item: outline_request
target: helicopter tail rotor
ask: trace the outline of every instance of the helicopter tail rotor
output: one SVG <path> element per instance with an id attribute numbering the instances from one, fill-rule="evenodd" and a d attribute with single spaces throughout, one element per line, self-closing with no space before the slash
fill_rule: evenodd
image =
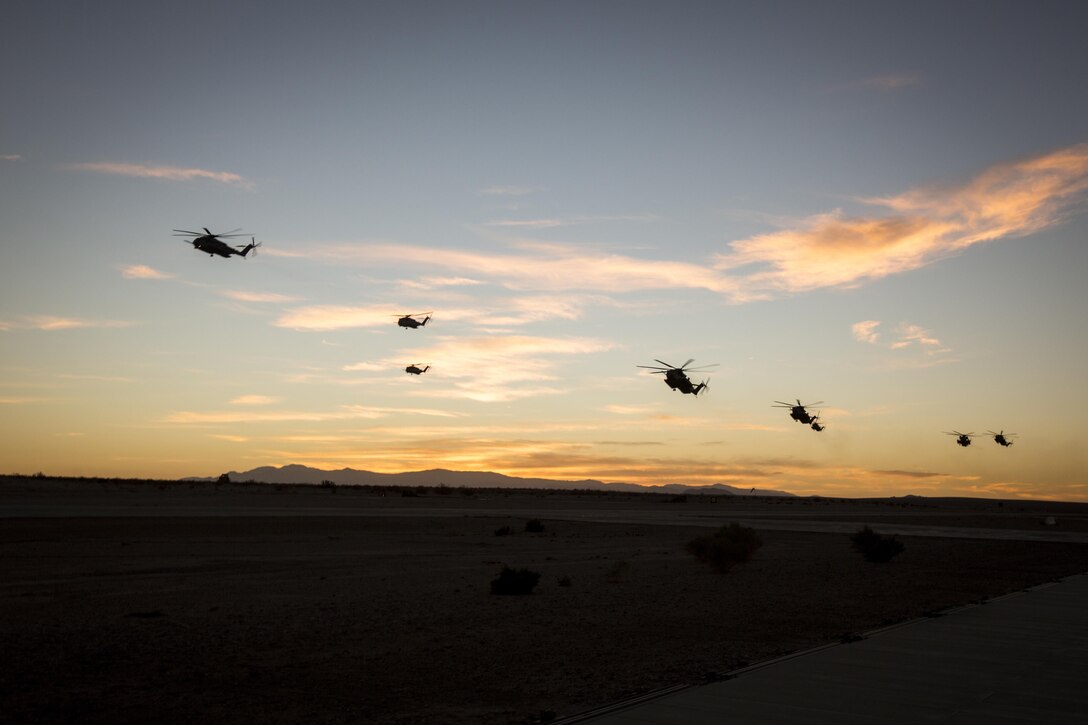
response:
<path id="1" fill-rule="evenodd" d="M 255 238 L 251 238 L 251 243 L 245 246 L 239 253 L 243 258 L 247 258 L 248 253 L 252 252 L 253 256 L 257 256 L 257 249 L 262 243 L 255 242 Z"/>

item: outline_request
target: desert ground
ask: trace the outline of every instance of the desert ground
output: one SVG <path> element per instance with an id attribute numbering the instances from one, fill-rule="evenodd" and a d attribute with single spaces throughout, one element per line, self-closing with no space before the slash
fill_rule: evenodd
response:
<path id="1" fill-rule="evenodd" d="M 647 495 L 469 489 L 394 489 L 6 477 L 0 487 L 0 722 L 528 723 L 553 720 L 657 689 L 718 678 L 739 667 L 1077 573 L 1088 571 L 1088 504 L 924 498 L 865 500 Z M 719 574 L 684 551 L 688 540 L 734 520 L 757 529 L 764 542 L 751 561 Z M 864 525 L 898 536 L 906 551 L 888 563 L 869 563 L 850 547 L 849 534 Z M 495 596 L 489 586 L 504 565 L 540 572 L 538 587 L 527 596 Z M 544 524 L 540 533 L 524 530 L 532 518 Z"/>

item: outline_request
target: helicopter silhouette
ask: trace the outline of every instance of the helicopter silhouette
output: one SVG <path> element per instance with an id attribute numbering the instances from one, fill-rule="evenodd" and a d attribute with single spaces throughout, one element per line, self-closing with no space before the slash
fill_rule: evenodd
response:
<path id="1" fill-rule="evenodd" d="M 422 368 L 419 367 L 418 364 L 412 364 L 405 368 L 405 372 L 410 374 L 417 375 L 423 374 L 429 370 L 429 365 Z"/>
<path id="2" fill-rule="evenodd" d="M 781 407 L 790 409 L 790 417 L 794 420 L 805 425 L 811 425 L 818 419 L 819 415 L 813 416 L 805 409 L 808 407 L 822 404 L 824 401 L 818 401 L 814 403 L 802 404 L 800 400 L 796 398 L 796 404 L 788 403 L 781 401 L 774 401 L 776 405 L 771 407 Z M 823 429 L 823 426 L 815 427 L 814 425 L 813 429 L 818 431 Z"/>
<path id="3" fill-rule="evenodd" d="M 944 432 L 948 435 L 952 435 L 957 436 L 956 444 L 966 448 L 972 444 L 971 437 L 975 435 L 974 433 L 963 433 L 956 431 Z"/>
<path id="4" fill-rule="evenodd" d="M 824 430 L 826 426 L 822 425 L 818 422 L 820 417 L 820 413 L 818 411 L 817 415 L 811 416 L 811 421 L 810 425 L 811 429 L 817 432 L 820 432 Z"/>
<path id="5" fill-rule="evenodd" d="M 1008 439 L 1016 436 L 1018 434 L 1012 433 L 1006 434 L 1002 431 L 995 433 L 992 431 L 986 431 L 989 435 L 993 436 L 994 442 L 1006 448 L 1012 445 L 1015 442 Z"/>
<path id="6" fill-rule="evenodd" d="M 432 313 L 413 313 L 415 314 L 398 315 L 398 326 L 415 329 L 416 328 L 425 326 Z M 420 314 L 426 315 L 422 321 L 413 319 Z"/>
<path id="7" fill-rule="evenodd" d="M 234 247 L 221 240 L 228 238 L 246 236 L 246 234 L 236 234 L 237 229 L 227 233 L 213 234 L 208 228 L 202 228 L 204 233 L 177 229 L 173 230 L 175 236 L 194 237 L 188 240 L 197 251 L 205 252 L 211 256 L 220 256 L 226 258 L 235 255 L 245 258 L 250 251 L 256 249 L 261 243 L 255 242 L 255 238 L 251 236 L 251 242 L 243 247 Z"/>
<path id="8" fill-rule="evenodd" d="M 653 370 L 655 375 L 659 373 L 665 376 L 664 381 L 672 390 L 678 390 L 684 394 L 689 394 L 696 396 L 708 387 L 708 380 L 695 384 L 689 379 L 687 372 L 702 372 L 707 368 L 716 366 L 717 364 L 711 364 L 697 368 L 688 367 L 695 359 L 690 359 L 680 366 L 673 366 L 660 360 L 654 359 L 664 367 L 638 365 L 637 367 Z"/>

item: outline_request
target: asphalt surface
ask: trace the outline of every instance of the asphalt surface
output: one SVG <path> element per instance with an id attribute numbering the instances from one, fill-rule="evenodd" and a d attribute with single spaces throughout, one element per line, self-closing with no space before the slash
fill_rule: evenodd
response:
<path id="1" fill-rule="evenodd" d="M 594 725 L 771 724 L 841 725 L 854 723 L 913 724 L 931 723 L 1003 725 L 1039 723 L 1080 725 L 1088 721 L 1088 688 L 1083 687 L 1088 661 L 1088 573 L 977 605 L 960 608 L 936 618 L 924 619 L 869 633 L 861 641 L 819 648 L 735 672 L 728 680 L 601 708 L 595 712 L 564 719 L 563 723 L 586 722 Z"/>

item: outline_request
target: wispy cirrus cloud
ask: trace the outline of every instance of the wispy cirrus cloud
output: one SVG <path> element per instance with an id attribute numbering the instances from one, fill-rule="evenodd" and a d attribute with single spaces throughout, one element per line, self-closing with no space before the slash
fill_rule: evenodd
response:
<path id="1" fill-rule="evenodd" d="M 460 321 L 487 327 L 492 329 L 524 325 L 542 320 L 561 319 L 573 320 L 579 318 L 587 305 L 616 305 L 614 301 L 603 295 L 566 294 L 562 295 L 530 295 L 513 297 L 477 307 L 443 307 L 440 312 L 442 322 Z M 397 317 L 405 314 L 404 310 L 387 305 L 365 306 L 311 305 L 285 310 L 273 325 L 301 331 L 321 331 L 391 326 Z M 423 313 L 414 313 L 418 320 Z"/>
<path id="2" fill-rule="evenodd" d="M 42 316 L 29 316 L 16 321 L 0 321 L 0 331 L 9 331 L 21 329 L 51 331 L 78 329 L 109 328 L 122 328 L 132 326 L 136 323 L 130 321 L 110 320 L 98 320 L 81 318 L 41 315 Z"/>
<path id="3" fill-rule="evenodd" d="M 405 360 L 426 364 L 435 363 L 428 376 L 446 379 L 452 384 L 438 388 L 428 388 L 412 391 L 415 396 L 423 397 L 466 399 L 481 402 L 502 402 L 565 392 L 567 388 L 550 385 L 556 378 L 557 358 L 591 354 L 611 349 L 614 345 L 610 342 L 586 338 L 565 338 L 518 335 L 492 335 L 483 337 L 445 337 L 431 344 L 405 350 L 396 357 L 378 362 L 385 369 L 403 365 Z M 357 370 L 371 370 L 374 362 L 366 362 L 347 367 Z"/>
<path id="4" fill-rule="evenodd" d="M 899 323 L 885 343 L 883 336 L 878 330 L 882 322 L 873 320 L 868 320 L 852 324 L 852 332 L 855 339 L 861 342 L 885 347 L 892 350 L 899 350 L 914 347 L 924 350 L 926 355 L 932 356 L 952 352 L 946 347 L 927 329 L 915 324 L 904 322 Z"/>
<path id="5" fill-rule="evenodd" d="M 413 280 L 402 280 L 398 283 L 403 287 L 408 289 L 427 290 L 450 287 L 475 286 L 485 284 L 481 281 L 467 277 L 456 277 L 426 276 L 421 278 Z"/>
<path id="6" fill-rule="evenodd" d="M 23 159 L 22 154 L 4 154 L 0 156 L 0 160 L 9 161 L 18 161 Z"/>
<path id="7" fill-rule="evenodd" d="M 230 400 L 231 405 L 240 405 L 253 406 L 270 405 L 279 402 L 279 398 L 256 394 L 249 394 L 238 396 Z"/>
<path id="8" fill-rule="evenodd" d="M 172 279 L 174 275 L 162 272 L 146 265 L 139 264 L 122 266 L 121 268 L 122 276 L 127 279 L 140 279 L 159 280 Z"/>
<path id="9" fill-rule="evenodd" d="M 876 344 L 879 340 L 880 334 L 877 330 L 881 322 L 873 320 L 866 320 L 852 324 L 852 334 L 856 340 L 872 344 Z"/>
<path id="10" fill-rule="evenodd" d="M 641 215 L 582 215 L 567 217 L 557 217 L 530 219 L 499 219 L 486 222 L 486 226 L 528 229 L 544 229 L 616 221 L 646 222 L 659 220 L 655 215 L 645 214 Z"/>
<path id="11" fill-rule="evenodd" d="M 224 411 L 178 411 L 169 414 L 162 419 L 164 423 L 207 425 L 249 423 L 273 423 L 296 422 L 318 423 L 332 421 L 379 419 L 395 414 L 405 414 L 453 418 L 461 415 L 444 410 L 413 408 L 387 408 L 357 405 L 345 405 L 333 410 L 254 410 L 250 408 Z"/>
<path id="12" fill-rule="evenodd" d="M 438 268 L 455 277 L 492 282 L 518 291 L 620 293 L 673 289 L 706 290 L 737 304 L 824 289 L 850 289 L 893 275 L 906 273 L 986 242 L 1030 235 L 1058 224 L 1083 203 L 1088 187 L 1088 144 L 1081 144 L 1040 156 L 992 166 L 964 183 L 922 185 L 897 195 L 857 199 L 877 213 L 853 216 L 838 209 L 790 222 L 778 230 L 734 241 L 708 261 L 683 261 L 632 256 L 570 244 L 512 244 L 507 251 L 486 252 L 391 243 L 325 244 L 304 252 L 310 258 L 341 265 L 410 264 L 420 269 Z M 354 320 L 353 326 L 379 325 L 357 309 L 310 308 L 310 318 Z M 558 218 L 506 222 L 539 228 L 564 223 Z M 307 316 L 300 310 L 280 320 L 307 326 Z"/>
<path id="13" fill-rule="evenodd" d="M 705 265 L 661 259 L 643 259 L 620 254 L 561 244 L 535 245 L 508 252 L 484 252 L 386 243 L 322 245 L 308 253 L 310 257 L 337 264 L 368 265 L 387 263 L 404 263 L 422 267 L 431 266 L 447 269 L 479 279 L 488 279 L 509 289 L 558 292 L 577 289 L 604 292 L 622 292 L 682 288 L 700 288 L 725 294 L 735 289 L 736 283 Z"/>
<path id="14" fill-rule="evenodd" d="M 327 331 L 344 329 L 374 327 L 392 325 L 397 315 L 405 313 L 387 305 L 369 306 L 321 305 L 310 305 L 285 311 L 273 324 L 276 326 L 290 329 L 312 331 Z"/>
<path id="15" fill-rule="evenodd" d="M 255 188 L 253 183 L 237 173 L 193 168 L 125 163 L 105 162 L 92 162 L 90 163 L 76 163 L 65 165 L 68 169 L 140 178 L 147 178 L 174 181 L 208 180 L 227 185 L 237 186 L 249 190 Z"/>
<path id="16" fill-rule="evenodd" d="M 221 291 L 222 295 L 231 299 L 244 302 L 265 303 L 283 303 L 296 301 L 300 299 L 299 297 L 279 293 L 259 292 L 254 292 L 235 290 Z"/>

